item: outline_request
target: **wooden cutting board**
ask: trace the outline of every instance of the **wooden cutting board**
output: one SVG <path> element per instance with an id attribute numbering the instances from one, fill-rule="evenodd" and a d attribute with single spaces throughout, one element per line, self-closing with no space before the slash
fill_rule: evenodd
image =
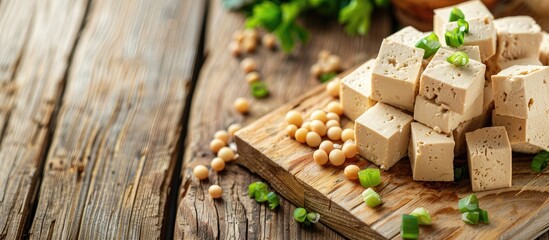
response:
<path id="1" fill-rule="evenodd" d="M 343 174 L 343 169 L 349 164 L 356 164 L 362 169 L 372 164 L 362 158 L 347 161 L 342 167 L 318 166 L 311 157 L 314 149 L 299 143 L 286 135 L 285 129 L 287 125 L 284 119 L 285 113 L 292 109 L 303 112 L 307 116 L 314 110 L 323 108 L 327 103 L 334 100 L 324 90 L 324 86 L 319 86 L 292 102 L 288 103 L 246 127 L 237 133 L 236 140 L 239 156 L 238 162 L 263 178 L 281 195 L 296 205 L 321 214 L 321 221 L 348 238 L 355 239 L 386 239 L 399 238 L 402 214 L 409 213 L 417 207 L 425 207 L 430 211 L 433 218 L 432 226 L 420 226 L 420 239 L 531 239 L 541 234 L 549 228 L 549 170 L 537 175 L 528 168 L 532 156 L 515 157 L 513 164 L 513 184 L 511 188 L 481 192 L 477 193 L 481 207 L 489 212 L 490 224 L 466 225 L 461 219 L 461 215 L 457 209 L 458 200 L 471 193 L 470 182 L 464 179 L 460 183 L 418 182 L 412 180 L 409 159 L 403 159 L 389 170 L 382 172 L 382 184 L 376 187 L 376 191 L 381 194 L 384 204 L 373 209 L 364 204 L 361 195 L 364 188 L 356 181 L 347 180 Z M 347 127 L 354 126 L 351 121 L 345 119 L 341 122 Z"/>

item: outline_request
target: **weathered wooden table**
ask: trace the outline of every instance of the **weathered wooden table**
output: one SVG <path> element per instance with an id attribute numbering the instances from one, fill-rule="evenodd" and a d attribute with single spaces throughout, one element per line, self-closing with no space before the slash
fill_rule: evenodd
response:
<path id="1" fill-rule="evenodd" d="M 382 38 L 390 33 L 394 25 L 388 12 L 376 13 L 375 23 L 368 37 L 347 37 L 337 23 L 304 21 L 313 34 L 310 43 L 290 55 L 261 49 L 255 55 L 272 95 L 267 99 L 253 102 L 251 114 L 243 118 L 231 109 L 234 98 L 250 95 L 237 61 L 226 50 L 233 31 L 242 28 L 243 18 L 241 14 L 227 12 L 221 8 L 219 0 L 159 0 L 153 1 L 111 0 L 0 0 L 0 155 L 0 239 L 92 239 L 135 238 L 152 239 L 165 238 L 188 239 L 236 238 L 243 239 L 341 239 L 340 235 L 319 223 L 307 229 L 295 223 L 292 217 L 294 206 L 282 198 L 279 210 L 271 211 L 247 197 L 247 184 L 260 179 L 243 168 L 231 163 L 221 174 L 211 174 L 208 181 L 200 182 L 193 178 L 189 169 L 198 164 L 207 164 L 213 156 L 208 149 L 208 142 L 215 131 L 236 122 L 246 124 L 320 83 L 309 76 L 308 70 L 320 49 L 328 49 L 343 57 L 345 65 L 349 67 L 375 56 Z M 213 183 L 221 185 L 225 191 L 222 200 L 212 201 L 206 190 Z M 549 239 L 549 234 L 544 234 L 541 239 Z"/>

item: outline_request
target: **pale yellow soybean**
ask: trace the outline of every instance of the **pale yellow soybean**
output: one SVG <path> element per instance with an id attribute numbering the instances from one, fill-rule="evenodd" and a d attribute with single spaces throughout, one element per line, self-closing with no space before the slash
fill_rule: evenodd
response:
<path id="1" fill-rule="evenodd" d="M 218 131 L 214 134 L 214 138 L 216 139 L 219 139 L 225 142 L 226 145 L 229 141 L 230 136 L 228 132 L 224 130 L 220 130 Z"/>
<path id="2" fill-rule="evenodd" d="M 337 113 L 335 114 L 342 115 L 343 113 L 343 109 L 341 105 L 338 101 L 332 101 L 334 102 L 330 102 L 326 107 L 325 110 L 328 112 Z"/>
<path id="3" fill-rule="evenodd" d="M 226 144 L 223 140 L 219 139 L 213 139 L 210 143 L 210 148 L 212 152 L 217 153 L 221 148 L 226 146 Z"/>
<path id="4" fill-rule="evenodd" d="M 312 120 L 310 126 L 311 130 L 317 133 L 321 136 L 325 136 L 326 134 L 327 128 L 325 124 L 319 120 Z"/>
<path id="5" fill-rule="evenodd" d="M 292 110 L 288 112 L 287 112 L 285 116 L 285 119 L 288 124 L 292 124 L 300 128 L 303 122 L 303 118 L 302 115 L 298 111 Z"/>
<path id="6" fill-rule="evenodd" d="M 340 140 L 341 138 L 342 133 L 342 129 L 339 127 L 330 127 L 327 131 L 327 135 L 330 140 L 335 141 Z"/>
<path id="7" fill-rule="evenodd" d="M 320 165 L 325 165 L 328 161 L 328 155 L 325 151 L 318 149 L 320 150 L 315 150 L 313 154 L 313 158 L 316 163 Z"/>
<path id="8" fill-rule="evenodd" d="M 287 126 L 286 131 L 288 135 L 289 136 L 293 138 L 295 138 L 295 134 L 298 128 L 296 128 L 298 127 L 292 124 L 291 124 Z"/>
<path id="9" fill-rule="evenodd" d="M 230 135 L 233 136 L 234 136 L 235 133 L 243 127 L 240 124 L 236 123 L 234 123 L 229 126 L 227 130 Z"/>
<path id="10" fill-rule="evenodd" d="M 222 171 L 225 167 L 225 161 L 222 159 L 218 157 L 217 157 L 213 159 L 210 164 L 212 169 L 217 172 Z"/>
<path id="11" fill-rule="evenodd" d="M 358 173 L 360 170 L 360 168 L 358 166 L 354 165 L 348 165 L 344 170 L 344 174 L 348 179 L 353 180 L 357 179 L 358 177 Z"/>
<path id="12" fill-rule="evenodd" d="M 321 141 L 322 140 L 320 135 L 318 133 L 311 131 L 312 132 L 308 132 L 306 136 L 306 143 L 311 147 L 317 147 L 320 145 Z"/>
<path id="13" fill-rule="evenodd" d="M 208 190 L 208 191 L 210 195 L 213 199 L 221 198 L 223 193 L 223 190 L 220 186 L 216 185 L 211 185 Z"/>
<path id="14" fill-rule="evenodd" d="M 342 151 L 344 152 L 346 158 L 352 158 L 356 156 L 357 152 L 356 144 L 354 142 L 350 141 L 343 143 Z"/>
<path id="15" fill-rule="evenodd" d="M 339 97 L 340 89 L 340 82 L 339 78 L 336 78 L 327 83 L 326 88 L 327 92 L 333 97 Z"/>
<path id="16" fill-rule="evenodd" d="M 196 178 L 200 180 L 204 180 L 204 179 L 208 178 L 208 169 L 203 165 L 196 165 L 193 170 L 193 174 Z"/>
<path id="17" fill-rule="evenodd" d="M 326 127 L 328 128 L 335 127 L 339 127 L 340 125 L 339 121 L 335 120 L 328 120 L 326 123 Z"/>
<path id="18" fill-rule="evenodd" d="M 335 149 L 331 151 L 329 155 L 329 159 L 330 163 L 334 166 L 338 166 L 342 165 L 345 161 L 345 156 L 342 150 L 336 149 Z"/>
<path id="19" fill-rule="evenodd" d="M 325 151 L 328 155 L 334 148 L 334 146 L 333 142 L 332 142 L 328 140 L 323 140 L 325 141 L 322 141 L 319 147 L 319 149 Z"/>
<path id="20" fill-rule="evenodd" d="M 234 151 L 231 148 L 227 147 L 223 147 L 218 151 L 217 156 L 218 157 L 222 159 L 226 162 L 233 160 L 233 159 L 235 155 Z"/>
<path id="21" fill-rule="evenodd" d="M 354 130 L 352 129 L 344 129 L 341 134 L 341 139 L 344 143 L 345 142 L 349 140 L 354 140 Z"/>
<path id="22" fill-rule="evenodd" d="M 309 131 L 307 129 L 303 128 L 298 128 L 295 133 L 295 137 L 296 141 L 300 142 L 301 143 L 306 143 L 306 138 L 307 134 Z"/>
<path id="23" fill-rule="evenodd" d="M 312 120 L 319 120 L 323 122 L 324 124 L 327 120 L 327 116 L 325 111 L 321 110 L 316 110 L 312 112 L 310 118 Z"/>

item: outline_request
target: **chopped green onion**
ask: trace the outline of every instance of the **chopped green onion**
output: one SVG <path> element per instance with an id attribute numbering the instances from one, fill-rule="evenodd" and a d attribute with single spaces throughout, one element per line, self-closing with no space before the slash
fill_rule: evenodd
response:
<path id="1" fill-rule="evenodd" d="M 251 183 L 248 187 L 248 194 L 250 198 L 254 198 L 256 196 L 256 192 L 265 192 L 266 195 L 267 191 L 268 185 L 260 181 L 252 183 Z"/>
<path id="2" fill-rule="evenodd" d="M 335 77 L 337 76 L 337 74 L 333 72 L 329 72 L 331 73 L 325 73 L 320 75 L 319 78 L 320 82 L 323 83 L 327 82 L 331 80 Z"/>
<path id="3" fill-rule="evenodd" d="M 459 19 L 458 21 L 457 19 L 458 30 L 459 32 L 464 33 L 469 33 L 469 25 L 467 21 L 463 19 Z"/>
<path id="4" fill-rule="evenodd" d="M 419 235 L 419 231 L 418 218 L 415 216 L 404 214 L 402 216 L 401 235 L 402 239 L 418 239 Z"/>
<path id="5" fill-rule="evenodd" d="M 480 209 L 479 210 L 479 222 L 484 223 L 489 223 L 488 212 L 484 210 Z"/>
<path id="6" fill-rule="evenodd" d="M 382 203 L 380 195 L 371 188 L 369 188 L 362 192 L 362 196 L 365 203 L 370 207 L 375 207 Z"/>
<path id="7" fill-rule="evenodd" d="M 320 214 L 313 212 L 309 212 L 307 215 L 307 220 L 312 223 L 316 223 L 318 222 L 320 218 Z"/>
<path id="8" fill-rule="evenodd" d="M 452 31 L 447 31 L 445 34 L 445 41 L 448 46 L 454 47 L 456 48 L 462 46 L 464 42 L 464 33 L 459 31 L 459 28 L 457 28 Z"/>
<path id="9" fill-rule="evenodd" d="M 539 173 L 543 171 L 547 166 L 549 161 L 549 152 L 544 150 L 541 151 L 541 152 L 536 155 L 533 159 L 530 168 L 537 173 Z"/>
<path id="10" fill-rule="evenodd" d="M 367 188 L 379 185 L 381 182 L 380 170 L 378 169 L 372 168 L 368 168 L 358 172 L 358 175 L 360 183 L 364 188 Z"/>
<path id="11" fill-rule="evenodd" d="M 466 53 L 459 51 L 454 53 L 446 59 L 446 61 L 454 65 L 459 66 L 464 66 L 468 64 L 469 60 L 469 58 Z"/>
<path id="12" fill-rule="evenodd" d="M 409 214 L 418 218 L 418 223 L 421 225 L 429 225 L 433 222 L 432 221 L 429 211 L 427 209 L 420 207 L 422 208 L 417 208 Z"/>
<path id="13" fill-rule="evenodd" d="M 295 220 L 302 223 L 307 219 L 307 211 L 303 208 L 296 208 L 294 211 L 293 215 Z"/>
<path id="14" fill-rule="evenodd" d="M 269 92 L 265 83 L 260 81 L 256 81 L 258 82 L 251 83 L 251 90 L 253 97 L 258 98 L 263 98 L 267 96 L 268 96 Z"/>
<path id="15" fill-rule="evenodd" d="M 449 18 L 450 23 L 451 22 L 456 21 L 460 19 L 465 19 L 464 13 L 458 8 L 453 8 L 451 11 Z"/>
<path id="16" fill-rule="evenodd" d="M 467 223 L 469 224 L 473 224 L 473 225 L 478 223 L 479 219 L 479 212 L 477 211 L 472 211 L 470 212 L 466 212 L 462 213 L 462 220 Z"/>
<path id="17" fill-rule="evenodd" d="M 266 197 L 267 197 L 267 201 L 270 209 L 274 209 L 280 204 L 280 200 L 276 194 L 277 193 L 271 192 L 269 192 Z"/>
<path id="18" fill-rule="evenodd" d="M 478 211 L 479 208 L 478 199 L 476 195 L 477 194 L 472 194 L 468 196 L 459 200 L 458 204 L 458 208 L 461 213 L 463 213 L 473 211 Z"/>
<path id="19" fill-rule="evenodd" d="M 438 36 L 434 33 L 431 33 L 431 34 L 421 39 L 417 42 L 415 46 L 418 48 L 424 49 L 424 54 L 423 58 L 426 59 L 430 57 L 436 53 L 441 46 L 439 42 Z"/>

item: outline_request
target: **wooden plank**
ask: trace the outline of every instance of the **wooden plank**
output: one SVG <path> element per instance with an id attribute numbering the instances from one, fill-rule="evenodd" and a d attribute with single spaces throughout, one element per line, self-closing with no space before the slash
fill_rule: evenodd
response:
<path id="1" fill-rule="evenodd" d="M 30 233 L 30 238 L 51 239 L 141 239 L 162 239 L 167 195 L 175 161 L 176 147 L 180 137 L 180 122 L 187 92 L 186 86 L 190 80 L 203 21 L 204 1 L 159 0 L 155 1 L 120 1 L 98 0 L 92 2 L 88 19 L 76 51 L 67 84 L 67 88 L 44 171 L 44 178 L 34 221 Z"/>
<path id="2" fill-rule="evenodd" d="M 303 205 L 321 214 L 321 221 L 350 239 L 399 238 L 401 215 L 409 212 L 418 207 L 427 207 L 433 216 L 434 222 L 432 226 L 420 228 L 422 238 L 444 239 L 448 238 L 459 239 L 530 239 L 537 236 L 549 227 L 549 169 L 541 174 L 534 174 L 529 168 L 531 157 L 515 158 L 513 166 L 513 184 L 511 188 L 481 192 L 477 193 L 481 207 L 489 212 L 491 224 L 487 225 L 470 226 L 461 221 L 457 205 L 457 200 L 471 193 L 469 181 L 464 181 L 460 183 L 418 182 L 412 180 L 410 167 L 407 159 L 402 160 L 389 170 L 382 173 L 382 183 L 377 189 L 385 202 L 380 208 L 369 208 L 362 202 L 361 193 L 364 189 L 355 181 L 347 180 L 342 173 L 345 166 L 352 163 L 364 168 L 372 164 L 367 161 L 349 161 L 341 167 L 318 166 L 312 159 L 312 149 L 286 136 L 284 116 L 287 111 L 294 109 L 308 114 L 314 110 L 323 108 L 328 102 L 334 100 L 321 88 L 316 88 L 301 99 L 288 103 L 246 127 L 237 134 L 237 144 L 240 156 L 239 163 L 268 180 L 271 185 L 286 198 L 297 205 Z M 347 127 L 352 127 L 353 122 L 347 121 Z"/>
<path id="3" fill-rule="evenodd" d="M 247 184 L 260 179 L 243 168 L 230 164 L 219 174 L 211 173 L 208 181 L 198 182 L 192 175 L 192 168 L 199 164 L 208 164 L 214 156 L 209 150 L 208 145 L 215 131 L 226 127 L 232 123 L 240 123 L 245 124 L 264 115 L 280 105 L 300 95 L 307 89 L 320 84 L 309 75 L 309 68 L 316 60 L 318 52 L 323 49 L 327 49 L 341 56 L 346 66 L 352 66 L 376 54 L 382 38 L 392 30 L 388 12 L 379 12 L 375 17 L 376 23 L 368 37 L 348 37 L 341 26 L 334 21 L 319 22 L 317 18 L 304 21 L 311 34 L 311 38 L 309 44 L 288 55 L 279 51 L 273 52 L 259 46 L 257 53 L 249 55 L 258 61 L 260 70 L 271 92 L 269 98 L 262 100 L 253 100 L 250 115 L 242 116 L 233 111 L 232 104 L 237 97 L 249 97 L 250 95 L 237 59 L 233 58 L 227 48 L 234 31 L 243 28 L 243 14 L 230 12 L 222 9 L 220 1 L 210 1 L 209 17 L 207 25 L 206 43 L 207 59 L 202 69 L 194 95 L 187 136 L 179 204 L 175 229 L 175 239 L 211 239 L 215 238 L 258 239 L 300 239 L 341 238 L 338 234 L 320 224 L 310 228 L 304 228 L 293 221 L 292 214 L 295 206 L 282 198 L 281 207 L 276 211 L 271 211 L 247 197 Z M 212 201 L 206 189 L 212 184 L 219 184 L 224 190 L 223 200 Z"/>
<path id="4" fill-rule="evenodd" d="M 0 142 L 0 239 L 20 239 L 34 201 L 51 132 L 54 113 L 59 104 L 63 87 L 64 77 L 67 70 L 68 62 L 83 20 L 87 2 L 83 0 L 54 0 L 50 1 L 30 0 L 6 0 L 0 2 Z"/>

